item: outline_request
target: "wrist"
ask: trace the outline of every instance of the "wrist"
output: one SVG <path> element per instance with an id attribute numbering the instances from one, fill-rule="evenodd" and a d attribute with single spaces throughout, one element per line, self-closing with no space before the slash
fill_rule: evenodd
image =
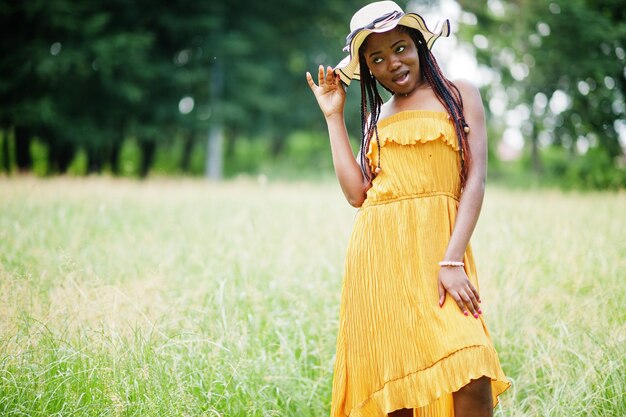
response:
<path id="1" fill-rule="evenodd" d="M 464 254 L 460 255 L 448 255 L 446 254 L 441 260 L 441 261 L 452 262 L 463 262 L 464 260 Z"/>
<path id="2" fill-rule="evenodd" d="M 465 252 L 466 248 L 462 248 L 464 249 L 454 247 L 450 246 L 452 247 L 448 247 L 441 261 L 448 261 L 461 262 L 464 260 Z"/>
<path id="3" fill-rule="evenodd" d="M 325 116 L 326 122 L 329 124 L 338 122 L 342 122 L 344 121 L 344 117 L 343 110 L 336 112 L 326 115 Z"/>
<path id="4" fill-rule="evenodd" d="M 443 260 L 445 261 L 441 261 L 438 263 L 440 267 L 464 267 L 464 262 L 462 261 L 457 261 Z"/>

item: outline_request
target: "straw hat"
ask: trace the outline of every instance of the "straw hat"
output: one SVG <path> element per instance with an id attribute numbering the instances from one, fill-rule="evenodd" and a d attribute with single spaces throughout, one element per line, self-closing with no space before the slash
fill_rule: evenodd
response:
<path id="1" fill-rule="evenodd" d="M 405 13 L 394 1 L 378 1 L 367 5 L 356 12 L 350 22 L 350 33 L 347 37 L 345 51 L 350 53 L 334 69 L 336 74 L 340 76 L 342 82 L 348 86 L 353 79 L 360 79 L 358 50 L 368 35 L 372 33 L 380 33 L 389 31 L 400 25 L 416 29 L 422 32 L 429 49 L 440 36 L 448 37 L 450 33 L 450 27 L 449 20 L 445 20 L 441 28 L 437 31 L 433 32 L 428 29 L 424 20 L 421 16 L 415 13 Z"/>

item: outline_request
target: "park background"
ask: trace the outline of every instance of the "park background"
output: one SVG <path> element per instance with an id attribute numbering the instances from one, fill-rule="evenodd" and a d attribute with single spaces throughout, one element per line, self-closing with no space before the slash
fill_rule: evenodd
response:
<path id="1" fill-rule="evenodd" d="M 323 119 L 304 80 L 304 72 L 337 63 L 342 57 L 349 16 L 365 1 L 274 2 L 208 1 L 153 2 L 137 1 L 78 2 L 69 0 L 31 1 L 2 3 L 0 14 L 2 20 L 0 106 L 0 168 L 3 173 L 32 172 L 38 176 L 104 174 L 118 176 L 189 175 L 232 178 L 241 175 L 275 178 L 315 178 L 332 175 Z M 412 1 L 408 8 L 422 13 L 432 27 L 444 17 L 451 19 L 453 37 L 440 39 L 433 48 L 450 78 L 469 78 L 481 87 L 490 128 L 490 178 L 525 184 L 545 183 L 567 187 L 614 189 L 626 187 L 625 45 L 626 31 L 623 1 L 452 1 Z M 358 88 L 351 88 L 346 118 L 356 144 L 359 136 Z"/>
<path id="2" fill-rule="evenodd" d="M 0 0 L 0 393 L 0 414 L 11 416 L 320 416 L 328 413 L 344 254 L 355 212 L 343 199 L 333 173 L 325 124 L 303 74 L 340 61 L 349 18 L 365 1 L 140 1 Z M 431 27 L 449 17 L 454 35 L 437 41 L 433 49 L 447 75 L 471 79 L 481 88 L 489 130 L 489 177 L 484 206 L 472 243 L 478 266 L 485 317 L 512 388 L 502 398 L 496 416 L 626 416 L 626 316 L 624 312 L 626 256 L 626 158 L 626 21 L 623 0 L 514 0 L 465 1 L 399 1 L 404 10 L 422 13 Z M 350 88 L 346 116 L 356 152 L 359 131 L 358 88 Z"/>

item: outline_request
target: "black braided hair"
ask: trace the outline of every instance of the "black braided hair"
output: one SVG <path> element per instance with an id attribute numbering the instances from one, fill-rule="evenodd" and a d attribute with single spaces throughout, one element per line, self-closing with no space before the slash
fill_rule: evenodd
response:
<path id="1" fill-rule="evenodd" d="M 460 174 L 462 188 L 465 184 L 470 162 L 470 155 L 466 131 L 467 125 L 463 112 L 463 104 L 460 92 L 454 84 L 444 76 L 434 56 L 428 47 L 422 34 L 419 30 L 399 25 L 398 28 L 408 33 L 415 44 L 418 52 L 421 74 L 431 87 L 453 122 L 460 150 L 461 164 Z M 380 112 L 383 101 L 377 89 L 377 82 L 368 69 L 366 60 L 364 56 L 364 42 L 359 51 L 359 61 L 361 77 L 361 93 L 362 97 L 361 104 L 362 137 L 361 144 L 361 166 L 364 175 L 368 180 L 372 179 L 366 168 L 366 154 L 373 135 L 376 134 L 377 144 L 379 148 L 378 167 L 380 167 L 380 145 L 377 128 Z M 368 107 L 371 114 L 369 124 L 367 122 Z"/>
<path id="2" fill-rule="evenodd" d="M 376 134 L 377 145 L 380 149 L 380 143 L 377 130 L 377 125 L 383 100 L 377 88 L 378 83 L 369 70 L 364 55 L 360 49 L 359 54 L 359 64 L 361 69 L 361 124 L 362 128 L 360 160 L 362 172 L 368 180 L 372 179 L 367 169 L 367 161 L 366 156 L 372 136 Z M 368 107 L 370 112 L 369 116 L 370 122 L 368 125 Z M 377 167 L 380 167 L 380 154 Z"/>

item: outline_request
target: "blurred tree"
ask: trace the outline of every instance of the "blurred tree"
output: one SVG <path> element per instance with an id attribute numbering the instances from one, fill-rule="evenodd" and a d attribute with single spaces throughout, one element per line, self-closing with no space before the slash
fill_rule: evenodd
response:
<path id="1" fill-rule="evenodd" d="M 44 113 L 46 105 L 40 99 L 41 92 L 45 89 L 44 77 L 38 76 L 39 69 L 30 57 L 34 56 L 39 59 L 49 53 L 44 41 L 36 42 L 32 38 L 39 31 L 43 31 L 46 24 L 46 15 L 37 11 L 39 4 L 24 4 L 19 7 L 4 3 L 0 9 L 0 126 L 6 133 L 12 127 L 15 140 L 15 154 L 17 169 L 22 170 L 29 169 L 31 164 L 29 151 L 31 138 L 41 124 L 39 115 Z M 30 23 L 32 27 L 25 26 L 24 23 Z"/>
<path id="2" fill-rule="evenodd" d="M 216 61 L 222 61 L 213 68 L 223 68 L 214 76 L 223 77 L 218 100 L 213 100 L 211 115 L 221 121 L 226 139 L 226 149 L 232 151 L 236 137 L 266 136 L 271 142 L 270 147 L 274 156 L 282 152 L 289 133 L 296 129 L 326 130 L 316 104 L 306 85 L 304 74 L 307 70 L 314 72 L 319 64 L 335 65 L 342 56 L 343 40 L 348 32 L 349 17 L 366 1 L 353 1 L 336 2 L 328 0 L 316 2 L 299 1 L 285 2 L 274 0 L 263 2 L 249 2 L 241 0 L 234 0 L 228 3 L 215 1 L 212 16 L 219 16 L 218 23 L 208 37 L 213 40 L 210 50 Z"/>
<path id="3" fill-rule="evenodd" d="M 188 169 L 191 151 L 199 138 L 207 138 L 211 129 L 222 131 L 226 140 L 226 149 L 232 149 L 237 137 L 268 138 L 273 154 L 283 152 L 286 136 L 295 129 L 326 130 L 304 78 L 305 71 L 315 71 L 318 64 L 334 65 L 342 56 L 343 39 L 348 31 L 348 18 L 364 1 L 333 2 L 329 0 L 282 2 L 275 0 L 252 2 L 237 0 L 226 2 L 119 0 L 80 2 L 69 0 L 30 0 L 26 2 L 0 1 L 0 24 L 2 32 L 0 43 L 0 129 L 14 132 L 17 164 L 20 169 L 30 169 L 30 140 L 35 137 L 47 146 L 48 167 L 57 172 L 65 172 L 75 154 L 86 155 L 89 172 L 98 172 L 107 166 L 114 174 L 119 172 L 118 162 L 123 139 L 133 138 L 142 150 L 140 174 L 147 175 L 156 147 L 178 140 L 183 141 L 182 169 Z"/>
<path id="4" fill-rule="evenodd" d="M 78 147 L 86 147 L 91 171 L 99 171 L 104 163 L 108 161 L 107 154 L 116 150 L 125 134 L 124 127 L 130 103 L 136 102 L 141 90 L 132 82 L 140 68 L 141 51 L 151 41 L 148 35 L 109 30 L 113 15 L 93 3 L 77 3 L 69 0 L 35 1 L 11 2 L 0 9 L 0 25 L 7 30 L 0 47 L 2 51 L 0 66 L 4 81 L 0 86 L 0 98 L 4 104 L 0 110 L 0 122 L 4 130 L 13 127 L 15 132 L 17 163 L 21 169 L 29 169 L 28 151 L 30 139 L 36 136 L 49 146 L 49 165 L 59 172 L 65 172 Z M 115 5 L 112 1 L 109 6 L 114 9 Z"/>
<path id="5" fill-rule="evenodd" d="M 540 143 L 566 147 L 575 156 L 577 148 L 598 147 L 614 161 L 623 156 L 615 125 L 624 121 L 626 90 L 626 23 L 623 1 L 617 0 L 495 0 L 487 3 L 475 0 L 459 0 L 462 8 L 476 16 L 477 24 L 464 26 L 465 36 L 475 41 L 478 61 L 496 71 L 497 77 L 489 92 L 489 98 L 505 98 L 510 109 L 514 108 L 529 116 L 523 126 L 523 133 L 530 140 L 533 170 L 541 171 L 542 167 L 539 155 Z"/>

